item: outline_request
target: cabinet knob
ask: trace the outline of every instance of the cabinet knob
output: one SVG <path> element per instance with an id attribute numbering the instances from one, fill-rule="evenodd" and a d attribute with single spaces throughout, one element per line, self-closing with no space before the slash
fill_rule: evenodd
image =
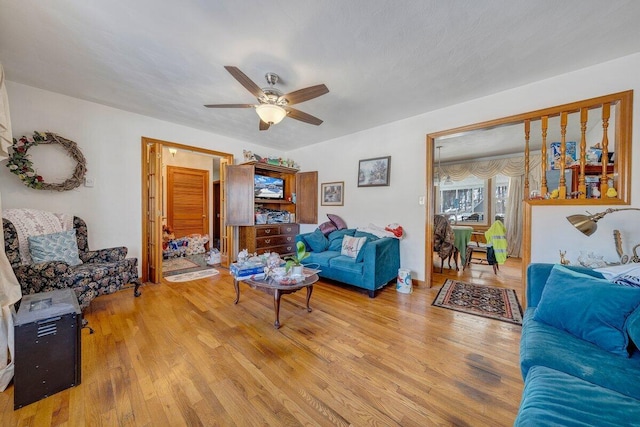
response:
<path id="1" fill-rule="evenodd" d="M 286 231 L 289 232 L 292 230 L 291 227 L 287 227 Z"/>
<path id="2" fill-rule="evenodd" d="M 265 239 L 265 243 L 269 244 L 270 243 L 270 239 Z"/>
<path id="3" fill-rule="evenodd" d="M 287 238 L 287 242 L 288 240 L 290 242 L 292 239 L 291 235 L 290 237 L 289 235 Z"/>
<path id="4" fill-rule="evenodd" d="M 265 229 L 265 234 L 270 234 L 271 230 L 272 229 Z"/>
<path id="5" fill-rule="evenodd" d="M 288 246 L 287 249 L 288 252 L 292 250 L 293 248 L 290 246 Z"/>

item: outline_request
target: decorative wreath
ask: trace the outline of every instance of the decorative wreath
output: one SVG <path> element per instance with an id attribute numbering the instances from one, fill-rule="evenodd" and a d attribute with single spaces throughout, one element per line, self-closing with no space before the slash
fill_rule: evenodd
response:
<path id="1" fill-rule="evenodd" d="M 40 133 L 36 131 L 31 138 L 23 136 L 19 139 L 13 139 L 12 152 L 9 156 L 7 166 L 11 172 L 17 175 L 26 186 L 34 189 L 58 191 L 66 191 L 76 188 L 82 184 L 86 171 L 86 162 L 85 158 L 79 149 L 76 143 L 60 136 L 50 132 Z M 77 163 L 72 176 L 63 182 L 54 184 L 45 183 L 42 177 L 36 173 L 29 155 L 27 152 L 30 148 L 41 144 L 60 144 Z"/>

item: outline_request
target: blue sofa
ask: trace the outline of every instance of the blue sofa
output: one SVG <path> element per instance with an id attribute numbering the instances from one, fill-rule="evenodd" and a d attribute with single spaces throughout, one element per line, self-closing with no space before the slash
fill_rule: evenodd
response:
<path id="1" fill-rule="evenodd" d="M 319 235 L 319 229 L 312 233 L 300 234 L 296 236 L 296 242 L 300 241 L 304 243 L 307 250 L 311 255 L 302 262 L 306 265 L 315 264 L 320 270 L 319 277 L 338 281 L 367 290 L 369 297 L 374 298 L 375 292 L 397 277 L 398 270 L 400 266 L 400 252 L 398 239 L 388 237 L 378 238 L 372 234 L 351 229 L 336 230 L 326 236 L 327 240 L 324 250 L 318 251 L 318 244 L 312 245 L 308 243 Z M 342 241 L 345 235 L 356 237 L 366 237 L 367 241 L 356 258 L 352 258 L 341 254 Z M 315 246 L 315 251 L 311 246 Z"/>
<path id="2" fill-rule="evenodd" d="M 628 347 L 617 353 L 604 349 L 602 343 L 593 343 L 584 339 L 564 317 L 569 310 L 559 310 L 550 314 L 564 320 L 565 330 L 549 324 L 548 309 L 557 308 L 548 304 L 554 296 L 551 289 L 559 289 L 562 298 L 573 298 L 573 311 L 586 310 L 599 310 L 593 306 L 599 306 L 597 298 L 591 301 L 578 300 L 586 294 L 575 290 L 581 287 L 600 285 L 603 293 L 609 292 L 606 286 L 623 288 L 622 286 L 585 278 L 578 275 L 560 284 L 567 287 L 556 287 L 560 272 L 571 275 L 575 271 L 602 280 L 602 274 L 582 267 L 570 267 L 565 271 L 550 264 L 530 264 L 527 273 L 527 308 L 524 316 L 520 350 L 521 371 L 525 384 L 520 408 L 514 426 L 543 426 L 551 425 L 574 426 L 640 426 L 640 338 L 640 309 L 631 302 L 627 308 L 618 303 L 610 306 L 631 314 L 621 319 L 625 326 L 620 329 L 620 336 L 629 340 Z M 584 316 L 583 326 L 592 324 L 589 316 Z M 626 288 L 637 296 L 640 289 Z M 535 313 L 541 305 L 547 306 Z M 548 290 L 543 296 L 545 285 Z M 541 304 L 544 295 L 545 301 Z"/>

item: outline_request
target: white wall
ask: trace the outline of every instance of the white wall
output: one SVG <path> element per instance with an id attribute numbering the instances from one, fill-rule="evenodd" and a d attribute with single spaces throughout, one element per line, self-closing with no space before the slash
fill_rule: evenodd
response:
<path id="1" fill-rule="evenodd" d="M 640 94 L 640 53 L 616 60 L 439 110 L 290 152 L 288 155 L 303 165 L 305 170 L 318 170 L 320 182 L 345 181 L 345 205 L 341 207 L 320 207 L 319 221 L 324 222 L 326 213 L 339 214 L 351 228 L 372 223 L 382 226 L 395 222 L 400 223 L 408 235 L 401 243 L 401 267 L 410 268 L 417 279 L 424 280 L 424 258 L 425 208 L 418 203 L 419 196 L 425 195 L 425 156 L 426 134 L 484 121 L 631 89 Z M 581 206 L 559 207 L 533 207 L 532 262 L 558 262 L 560 249 L 567 250 L 567 257 L 575 263 L 580 250 L 597 251 L 613 262 L 616 257 L 611 230 L 617 228 L 622 231 L 624 251 L 630 254 L 632 246 L 640 242 L 639 212 L 625 212 L 612 214 L 600 221 L 597 233 L 589 238 L 581 235 L 564 219 L 568 215 L 585 211 Z M 391 154 L 391 185 L 387 187 L 357 188 L 358 160 Z M 640 195 L 640 157 L 635 155 L 632 164 L 634 186 L 631 201 L 637 208 Z M 640 149 L 638 133 L 633 135 L 633 149 Z M 608 206 L 594 206 L 588 209 L 593 213 L 605 210 Z M 639 124 L 640 108 L 635 108 L 633 121 Z M 314 227 L 304 227 L 305 231 Z"/>
<path id="2" fill-rule="evenodd" d="M 6 162 L 0 163 L 0 189 L 3 209 L 26 207 L 73 214 L 81 217 L 87 222 L 89 229 L 90 248 L 95 249 L 124 245 L 128 247 L 130 256 L 141 258 L 141 137 L 154 138 L 234 154 L 237 163 L 243 161 L 242 148 L 262 153 L 265 148 L 222 136 L 34 88 L 8 81 L 7 85 L 14 137 L 31 134 L 35 131 L 50 131 L 76 142 L 86 158 L 88 171 L 87 176 L 95 179 L 95 186 L 91 188 L 82 186 L 68 192 L 54 192 L 30 189 L 5 167 Z M 47 168 L 46 164 L 39 162 L 34 155 L 34 166 Z M 43 147 L 38 147 L 31 150 L 35 153 Z"/>
<path id="3" fill-rule="evenodd" d="M 404 226 L 407 236 L 401 243 L 402 267 L 411 269 L 416 279 L 424 280 L 424 256 L 425 208 L 418 204 L 418 198 L 425 193 L 425 135 L 429 133 L 630 89 L 640 90 L 640 53 L 617 60 L 443 109 L 283 154 L 294 159 L 306 170 L 318 170 L 320 182 L 345 181 L 345 205 L 341 207 L 319 207 L 319 221 L 324 222 L 326 213 L 334 213 L 343 217 L 351 228 L 371 223 L 382 226 L 395 222 Z M 0 188 L 4 208 L 27 207 L 74 213 L 86 219 L 89 225 L 91 247 L 97 248 L 123 244 L 128 246 L 132 256 L 141 256 L 140 138 L 144 136 L 231 153 L 241 162 L 243 147 L 258 153 L 268 151 L 261 147 L 213 134 L 14 83 L 7 82 L 14 135 L 30 134 L 34 130 L 50 130 L 77 142 L 87 159 L 88 175 L 97 180 L 94 188 L 81 187 L 70 192 L 54 193 L 29 189 L 4 167 L 0 167 Z M 585 210 L 575 207 L 534 207 L 532 261 L 557 262 L 559 249 L 567 250 L 567 257 L 575 262 L 580 250 L 598 251 L 611 260 L 615 257 L 612 234 L 614 228 L 621 229 L 625 251 L 630 254 L 632 245 L 640 242 L 637 212 L 626 212 L 609 215 L 600 222 L 599 229 L 594 236 L 584 237 L 571 227 L 563 217 Z M 391 155 L 391 185 L 386 187 L 357 188 L 357 171 L 359 159 Z M 637 154 L 632 161 L 632 182 L 639 182 L 640 158 Z M 639 206 L 640 184 L 632 188 L 632 205 Z M 634 109 L 634 122 L 639 123 L 640 108 Z M 633 138 L 633 148 L 640 149 L 637 133 Z M 603 210 L 608 206 L 590 207 L 591 212 Z M 312 230 L 315 226 L 304 226 L 303 231 Z"/>

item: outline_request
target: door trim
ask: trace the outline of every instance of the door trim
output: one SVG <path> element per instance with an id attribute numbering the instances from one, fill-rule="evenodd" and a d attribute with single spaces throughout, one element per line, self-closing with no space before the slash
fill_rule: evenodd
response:
<path id="1" fill-rule="evenodd" d="M 148 198 L 149 194 L 146 182 L 148 171 L 148 165 L 146 161 L 145 151 L 148 144 L 159 144 L 161 148 L 175 148 L 209 155 L 219 157 L 226 160 L 229 164 L 233 164 L 234 158 L 233 154 L 224 152 L 197 147 L 179 143 L 151 138 L 142 136 L 141 139 L 141 147 L 143 155 L 141 159 L 142 213 L 141 217 L 142 225 L 142 237 L 141 235 L 142 247 L 141 278 L 143 282 L 148 281 L 148 275 L 149 261 L 147 258 L 146 249 L 150 231 L 147 226 L 147 218 L 149 214 L 148 203 Z M 226 258 L 222 253 L 223 266 L 228 267 L 229 260 L 232 258 L 227 255 L 233 252 L 233 227 L 227 226 L 221 226 L 221 242 L 224 238 L 226 244 L 221 243 L 221 247 L 228 251 Z M 159 235 L 153 237 L 158 241 L 162 241 L 161 226 L 152 231 Z M 157 250 L 162 250 L 160 245 Z"/>

